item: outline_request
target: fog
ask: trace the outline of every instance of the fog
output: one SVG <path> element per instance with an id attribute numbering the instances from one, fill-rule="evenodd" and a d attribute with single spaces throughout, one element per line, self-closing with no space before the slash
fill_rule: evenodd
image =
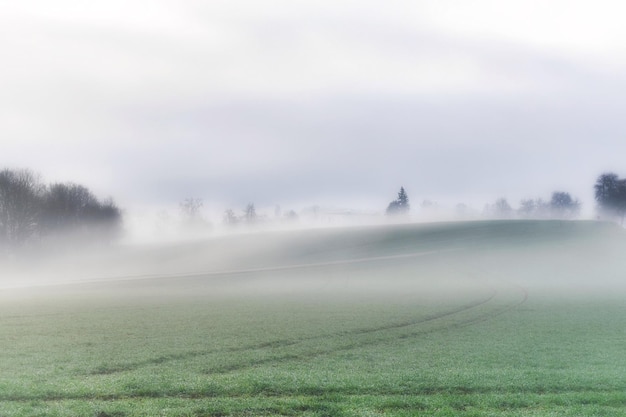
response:
<path id="1" fill-rule="evenodd" d="M 550 297 L 556 300 L 615 296 L 626 291 L 623 275 L 626 265 L 621 255 L 626 247 L 626 236 L 621 228 L 611 223 L 588 221 L 491 220 L 462 222 L 412 223 L 277 230 L 257 230 L 169 242 L 119 245 L 107 248 L 99 247 L 59 250 L 54 255 L 25 253 L 3 261 L 0 284 L 4 297 L 47 297 L 56 294 L 70 295 L 76 300 L 100 299 L 166 302 L 197 299 L 253 299 L 278 302 L 290 301 L 317 302 L 424 304 L 469 300 L 494 299 L 504 306 L 513 306 L 531 297 Z"/>
<path id="2" fill-rule="evenodd" d="M 623 265 L 612 250 L 622 245 L 619 232 L 605 236 L 585 224 L 568 220 L 598 218 L 592 186 L 598 175 L 611 170 L 622 176 L 625 77 L 623 5 L 615 1 L 585 2 L 490 1 L 388 2 L 273 1 L 263 5 L 247 0 L 225 2 L 117 0 L 85 4 L 64 0 L 53 3 L 29 0 L 6 6 L 0 17 L 3 95 L 0 99 L 1 168 L 27 168 L 41 174 L 49 183 L 84 183 L 101 201 L 114 201 L 121 210 L 124 231 L 112 245 L 52 241 L 1 254 L 2 287 L 103 280 L 154 283 L 156 278 L 210 282 L 226 291 L 228 277 L 246 273 L 248 292 L 265 293 L 301 285 L 300 293 L 310 293 L 330 275 L 347 285 L 329 284 L 333 291 L 402 292 L 411 271 L 421 271 L 417 283 L 425 288 L 465 288 L 469 276 L 496 278 L 495 270 L 507 270 L 524 287 L 593 283 L 613 287 Z M 567 192 L 578 204 L 575 211 L 556 213 L 546 208 L 554 192 Z M 412 209 L 399 218 L 385 215 L 401 186 L 407 191 Z M 521 212 L 521 201 L 530 199 L 545 211 Z M 557 223 L 577 237 L 564 236 Z M 598 256 L 603 269 L 592 269 Z"/>

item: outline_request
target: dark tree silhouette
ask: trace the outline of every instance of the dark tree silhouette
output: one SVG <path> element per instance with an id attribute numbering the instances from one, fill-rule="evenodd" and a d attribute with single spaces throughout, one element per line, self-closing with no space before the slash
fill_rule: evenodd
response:
<path id="1" fill-rule="evenodd" d="M 65 231 L 69 229 L 76 228 L 91 217 L 95 217 L 95 212 L 99 204 L 95 196 L 86 188 L 80 185 L 69 183 L 57 183 L 49 186 L 48 190 L 45 197 L 44 206 L 42 217 L 43 226 L 47 232 L 52 232 Z"/>
<path id="2" fill-rule="evenodd" d="M 110 198 L 102 202 L 97 199 L 90 190 L 81 185 L 72 183 L 56 183 L 49 186 L 44 198 L 41 219 L 41 231 L 48 236 L 67 235 L 77 239 L 82 243 L 91 242 L 110 242 L 118 236 L 121 230 L 121 211 Z"/>
<path id="3" fill-rule="evenodd" d="M 553 216 L 561 218 L 569 218 L 577 216 L 580 210 L 580 204 L 578 200 L 571 197 L 569 193 L 557 191 L 553 193 L 549 205 Z"/>
<path id="4" fill-rule="evenodd" d="M 626 213 L 626 180 L 621 179 L 614 173 L 604 173 L 599 176 L 594 186 L 595 198 L 600 210 L 604 213 L 617 216 L 620 220 L 620 224 L 623 224 L 624 217 Z"/>
<path id="5" fill-rule="evenodd" d="M 404 188 L 402 186 L 398 193 L 398 197 L 394 201 L 390 202 L 386 210 L 386 214 L 394 216 L 401 215 L 408 215 L 410 208 L 409 198 Z"/>
<path id="6" fill-rule="evenodd" d="M 28 169 L 14 170 L 5 169 L 0 172 L 0 244 L 6 248 L 19 246 L 23 245 L 37 234 L 39 230 L 39 222 L 41 211 L 41 201 L 45 188 L 37 175 Z"/>
<path id="7" fill-rule="evenodd" d="M 112 198 L 109 198 L 100 203 L 96 221 L 96 225 L 100 230 L 101 235 L 105 240 L 112 241 L 120 236 L 122 225 L 122 212 L 114 202 Z"/>
<path id="8" fill-rule="evenodd" d="M 85 186 L 69 183 L 64 184 L 56 183 L 47 187 L 40 181 L 39 176 L 28 170 L 13 170 L 5 169 L 0 172 L 0 245 L 5 252 L 44 240 L 57 240 L 60 235 L 70 235 L 82 243 L 110 241 L 118 235 L 121 229 L 121 212 L 110 199 L 101 203 Z"/>

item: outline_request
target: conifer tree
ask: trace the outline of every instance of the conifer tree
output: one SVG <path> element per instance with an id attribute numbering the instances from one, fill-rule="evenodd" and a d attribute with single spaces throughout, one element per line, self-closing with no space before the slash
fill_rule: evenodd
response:
<path id="1" fill-rule="evenodd" d="M 398 194 L 398 198 L 390 203 L 389 204 L 386 211 L 386 214 L 395 216 L 400 215 L 408 215 L 410 208 L 409 198 L 404 188 L 402 186 Z"/>

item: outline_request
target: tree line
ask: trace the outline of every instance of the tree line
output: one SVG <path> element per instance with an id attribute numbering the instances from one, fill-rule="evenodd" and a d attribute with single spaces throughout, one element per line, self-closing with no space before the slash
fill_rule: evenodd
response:
<path id="1" fill-rule="evenodd" d="M 552 195 L 550 200 L 546 201 L 540 198 L 534 199 L 525 199 L 521 201 L 519 209 L 514 209 L 505 198 L 499 198 L 492 204 L 486 205 L 483 211 L 483 215 L 490 217 L 503 218 L 520 217 L 525 218 L 574 218 L 579 214 L 580 208 L 580 202 L 568 193 L 560 191 L 556 191 Z M 386 209 L 386 216 L 405 217 L 409 214 L 411 207 L 407 193 L 403 186 L 399 190 L 397 198 L 389 203 Z M 437 205 L 430 201 L 426 200 L 420 205 L 424 209 L 431 209 Z M 467 206 L 461 203 L 456 206 L 459 214 L 467 210 Z"/>
<path id="2" fill-rule="evenodd" d="M 28 169 L 3 169 L 0 173 L 0 252 L 11 252 L 19 248 L 36 246 L 49 241 L 57 242 L 62 238 L 71 237 L 82 244 L 110 242 L 119 236 L 122 220 L 121 211 L 111 199 L 100 200 L 85 186 L 73 183 L 58 183 L 46 184 L 42 182 L 39 175 Z"/>
<path id="3" fill-rule="evenodd" d="M 568 192 L 560 191 L 556 191 L 552 193 L 550 200 L 543 200 L 542 198 L 530 199 L 522 199 L 517 210 L 510 206 L 506 199 L 502 198 L 496 200 L 494 204 L 485 206 L 484 213 L 487 215 L 498 218 L 507 218 L 516 217 L 528 219 L 545 219 L 549 218 L 556 219 L 572 219 L 577 218 L 580 212 L 581 204 L 579 200 L 571 196 Z"/>

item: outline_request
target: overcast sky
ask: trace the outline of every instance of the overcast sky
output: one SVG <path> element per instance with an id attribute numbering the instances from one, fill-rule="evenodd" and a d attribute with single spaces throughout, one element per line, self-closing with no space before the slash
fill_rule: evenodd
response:
<path id="1" fill-rule="evenodd" d="M 515 206 L 522 197 L 549 197 L 553 190 L 569 191 L 591 209 L 593 181 L 601 172 L 611 170 L 626 176 L 626 8 L 621 1 L 447 1 L 342 1 L 142 0 L 72 1 L 0 1 L 0 167 L 27 167 L 39 172 L 46 181 L 74 181 L 88 186 L 102 197 L 110 195 L 122 206 L 175 204 L 186 197 L 201 197 L 206 203 L 240 206 L 251 200 L 259 206 L 316 204 L 384 209 L 402 184 L 415 205 L 427 198 L 447 204 L 465 202 L 479 207 L 503 195 Z"/>

